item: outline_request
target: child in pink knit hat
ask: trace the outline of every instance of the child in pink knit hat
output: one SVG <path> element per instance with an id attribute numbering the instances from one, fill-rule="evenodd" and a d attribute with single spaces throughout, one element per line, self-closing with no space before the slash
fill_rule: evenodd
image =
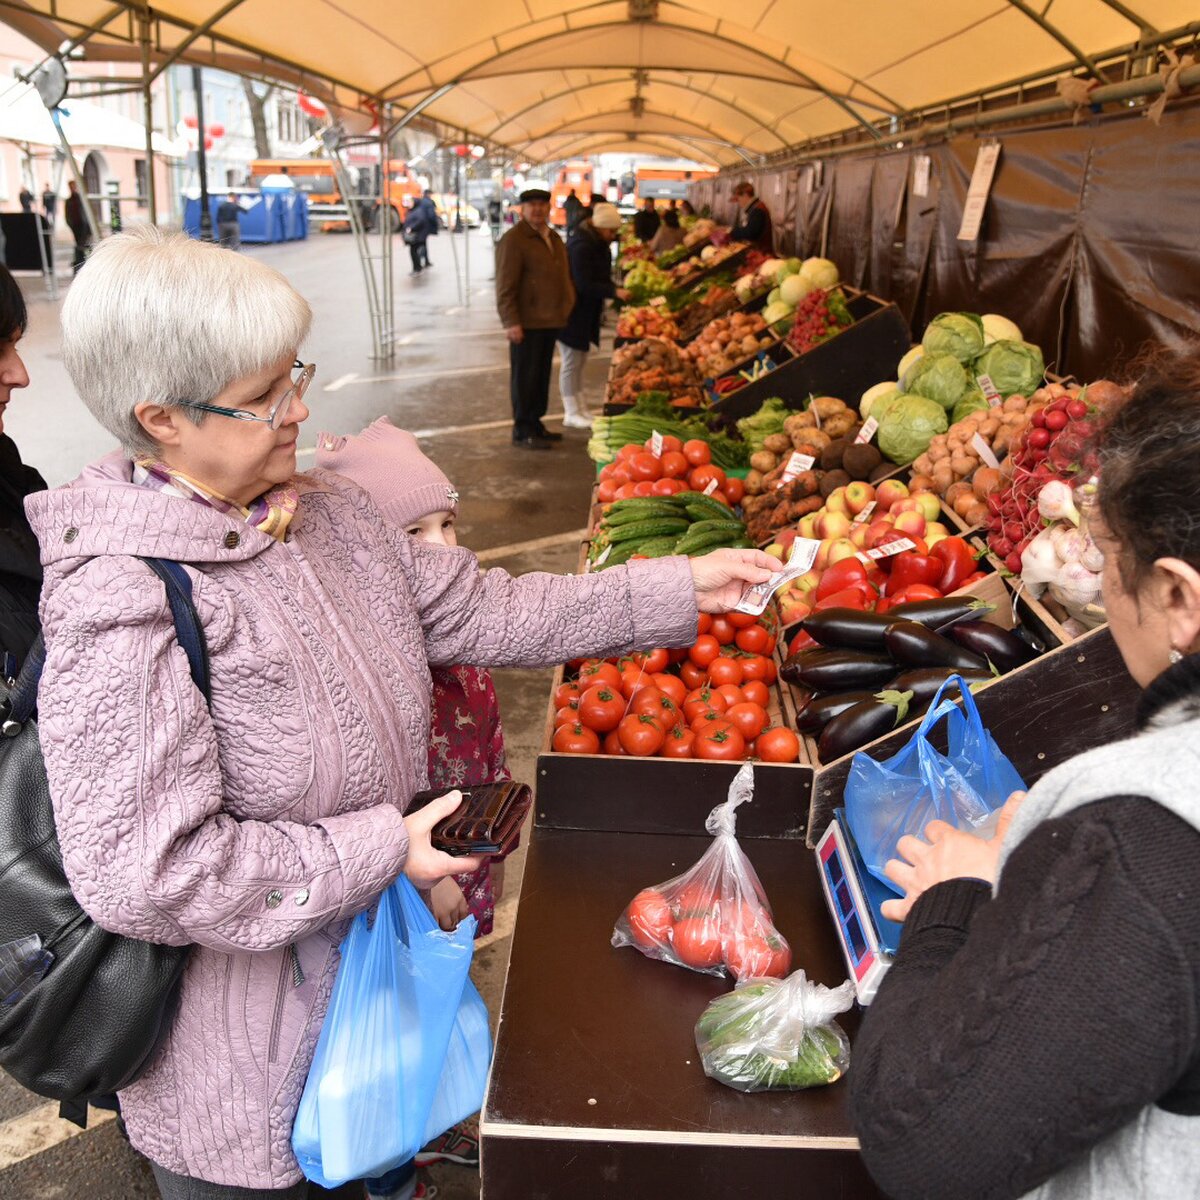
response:
<path id="1" fill-rule="evenodd" d="M 422 453 L 413 434 L 395 427 L 383 416 L 358 435 L 340 436 L 323 433 L 318 436 L 316 465 L 347 477 L 368 492 L 386 519 L 412 536 L 428 543 L 455 546 L 458 494 L 442 471 Z M 448 790 L 511 778 L 505 762 L 505 750 L 495 690 L 488 670 L 466 665 L 430 668 L 433 680 L 431 733 L 428 766 L 429 786 Z M 477 937 L 492 932 L 494 908 L 503 894 L 504 862 L 494 857 L 476 872 L 444 879 L 431 891 L 430 904 L 441 927 L 452 930 L 469 912 L 477 916 Z M 475 1166 L 478 1162 L 478 1141 L 468 1132 L 457 1126 L 416 1156 L 419 1165 L 446 1160 Z M 389 1194 L 372 1190 L 372 1180 L 367 1189 L 371 1196 Z"/>

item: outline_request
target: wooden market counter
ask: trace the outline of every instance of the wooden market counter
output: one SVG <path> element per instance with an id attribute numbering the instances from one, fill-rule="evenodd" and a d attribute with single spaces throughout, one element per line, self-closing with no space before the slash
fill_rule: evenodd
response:
<path id="1" fill-rule="evenodd" d="M 701 786 L 679 792 L 676 772 L 655 771 L 668 763 L 629 764 L 628 790 L 611 812 L 654 808 L 654 827 L 675 824 L 673 832 L 622 829 L 580 828 L 583 801 L 540 777 L 536 828 L 531 835 L 489 1089 L 481 1121 L 483 1200 L 704 1197 L 787 1194 L 801 1184 L 808 1195 L 852 1200 L 880 1197 L 865 1172 L 848 1118 L 846 1081 L 803 1092 L 742 1094 L 705 1077 L 694 1042 L 694 1024 L 711 998 L 730 989 L 728 981 L 649 960 L 631 948 L 614 949 L 609 942 L 616 919 L 636 891 L 688 869 L 712 841 L 700 831 L 707 812 L 723 799 L 737 765 L 711 764 Z M 773 904 L 777 925 L 791 943 L 795 966 L 827 985 L 840 984 L 847 975 L 821 894 L 813 855 L 804 842 L 808 791 L 797 786 L 791 817 L 771 798 L 754 823 L 766 835 L 741 840 Z M 852 1040 L 859 1020 L 856 1010 L 838 1019 Z M 602 813 L 592 826 L 617 823 Z"/>

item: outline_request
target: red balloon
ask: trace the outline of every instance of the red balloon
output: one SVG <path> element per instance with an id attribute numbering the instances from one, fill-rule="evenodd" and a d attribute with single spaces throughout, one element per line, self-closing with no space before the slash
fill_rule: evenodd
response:
<path id="1" fill-rule="evenodd" d="M 466 157 L 470 152 L 470 146 L 465 144 L 457 144 L 452 147 L 453 154 L 459 157 Z"/>
<path id="2" fill-rule="evenodd" d="M 219 139 L 224 137 L 226 132 L 225 127 L 219 123 L 209 125 L 207 131 L 210 137 L 214 139 Z"/>
<path id="3" fill-rule="evenodd" d="M 191 129 L 196 129 L 198 126 L 198 121 L 196 115 L 188 115 L 183 118 L 183 122 L 185 126 Z"/>
<path id="4" fill-rule="evenodd" d="M 206 151 L 212 149 L 214 145 L 214 140 L 212 137 L 206 136 L 204 140 L 204 146 Z"/>

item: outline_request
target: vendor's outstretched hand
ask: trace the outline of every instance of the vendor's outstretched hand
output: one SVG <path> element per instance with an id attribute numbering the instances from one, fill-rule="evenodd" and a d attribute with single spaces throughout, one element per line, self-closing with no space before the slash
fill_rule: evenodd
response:
<path id="1" fill-rule="evenodd" d="M 431 802 L 404 818 L 409 840 L 408 853 L 403 872 L 417 889 L 430 889 L 444 877 L 476 871 L 484 860 L 478 856 L 454 857 L 434 848 L 431 843 L 431 831 L 437 823 L 454 812 L 462 802 L 462 792 L 455 790 Z"/>
<path id="2" fill-rule="evenodd" d="M 746 585 L 764 582 L 780 569 L 780 561 L 758 550 L 719 549 L 692 560 L 691 565 L 696 593 L 697 608 L 702 612 L 721 613 L 731 610 L 738 602 Z"/>
<path id="3" fill-rule="evenodd" d="M 904 894 L 903 898 L 884 902 L 881 908 L 882 915 L 890 920 L 902 923 L 920 895 L 938 883 L 957 878 L 970 878 L 993 884 L 996 880 L 1000 848 L 1009 825 L 1025 796 L 1025 792 L 1014 792 L 1000 812 L 994 835 L 986 839 L 959 830 L 940 820 L 928 823 L 924 831 L 924 840 L 911 836 L 902 837 L 897 844 L 898 858 L 887 861 L 883 872 Z"/>

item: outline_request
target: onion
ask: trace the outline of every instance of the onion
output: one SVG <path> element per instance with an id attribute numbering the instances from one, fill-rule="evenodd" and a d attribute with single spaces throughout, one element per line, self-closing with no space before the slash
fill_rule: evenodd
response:
<path id="1" fill-rule="evenodd" d="M 1044 485 L 1038 495 L 1038 510 L 1040 515 L 1047 520 L 1070 520 L 1076 527 L 1081 522 L 1070 487 L 1063 481 L 1053 480 Z"/>

